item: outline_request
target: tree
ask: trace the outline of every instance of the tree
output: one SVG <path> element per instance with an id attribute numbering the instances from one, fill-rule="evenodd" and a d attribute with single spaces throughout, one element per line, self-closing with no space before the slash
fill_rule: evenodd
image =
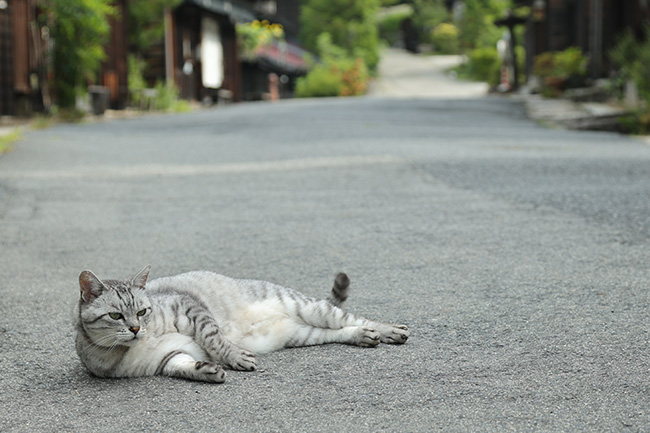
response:
<path id="1" fill-rule="evenodd" d="M 319 36 L 324 33 L 329 33 L 333 44 L 344 49 L 348 56 L 352 58 L 361 57 L 366 65 L 371 70 L 375 70 L 379 61 L 379 42 L 378 31 L 375 20 L 380 4 L 380 0 L 303 0 L 300 14 L 301 30 L 301 41 L 307 48 L 317 52 Z"/>
<path id="2" fill-rule="evenodd" d="M 60 108 L 75 108 L 77 91 L 89 81 L 93 81 L 102 61 L 105 57 L 104 45 L 107 41 L 110 31 L 109 16 L 115 14 L 115 10 L 111 5 L 111 0 L 51 0 L 45 3 L 45 13 L 42 18 L 49 27 L 51 36 L 54 41 L 53 57 L 54 87 L 57 103 Z"/>
<path id="3" fill-rule="evenodd" d="M 129 41 L 134 48 L 139 52 L 144 52 L 153 44 L 161 42 L 164 36 L 164 12 L 167 8 L 173 9 L 180 4 L 184 0 L 131 0 L 128 4 L 128 17 Z"/>

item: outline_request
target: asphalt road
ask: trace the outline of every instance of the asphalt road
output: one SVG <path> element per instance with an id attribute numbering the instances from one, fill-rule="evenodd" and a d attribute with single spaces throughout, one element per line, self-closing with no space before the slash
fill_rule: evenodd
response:
<path id="1" fill-rule="evenodd" d="M 357 432 L 650 431 L 649 271 L 650 257 L 650 147 L 643 141 L 612 134 L 548 130 L 527 119 L 519 103 L 501 97 L 401 98 L 378 96 L 353 99 L 302 100 L 238 105 L 181 115 L 156 115 L 136 119 L 54 127 L 27 133 L 12 152 L 0 158 L 0 432 L 92 431 Z M 202 268 L 238 277 L 263 279 L 325 296 L 337 271 L 347 271 L 353 284 L 348 309 L 372 318 L 407 324 L 413 333 L 406 345 L 366 349 L 337 345 L 287 350 L 260 356 L 258 372 L 230 372 L 226 384 L 212 385 L 160 377 L 104 381 L 86 374 L 74 352 L 71 309 L 78 296 L 77 274 L 86 267 L 107 278 L 128 276 L 152 262 L 152 278 Z"/>

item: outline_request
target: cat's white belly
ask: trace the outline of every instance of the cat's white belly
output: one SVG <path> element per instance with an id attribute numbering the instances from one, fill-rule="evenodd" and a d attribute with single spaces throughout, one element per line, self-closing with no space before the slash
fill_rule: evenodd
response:
<path id="1" fill-rule="evenodd" d="M 291 333 L 294 323 L 287 313 L 281 302 L 275 299 L 268 299 L 243 306 L 232 313 L 229 323 L 222 327 L 223 335 L 237 345 L 255 353 L 266 353 L 283 348 Z"/>

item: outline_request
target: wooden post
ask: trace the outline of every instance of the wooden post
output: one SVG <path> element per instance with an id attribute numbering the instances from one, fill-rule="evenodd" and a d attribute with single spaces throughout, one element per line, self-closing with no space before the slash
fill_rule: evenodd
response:
<path id="1" fill-rule="evenodd" d="M 175 82 L 174 72 L 173 43 L 173 17 L 171 8 L 167 7 L 164 12 L 164 40 L 165 62 L 165 67 L 166 85 L 169 87 L 173 86 Z"/>
<path id="2" fill-rule="evenodd" d="M 601 75 L 602 61 L 602 43 L 603 21 L 603 4 L 602 0 L 592 0 L 592 15 L 593 19 L 592 26 L 592 41 L 591 45 L 592 59 L 592 78 L 597 78 Z"/>

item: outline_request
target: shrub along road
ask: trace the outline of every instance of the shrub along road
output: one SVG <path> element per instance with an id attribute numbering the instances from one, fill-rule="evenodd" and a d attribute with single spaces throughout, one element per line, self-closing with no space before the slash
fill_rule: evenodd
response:
<path id="1" fill-rule="evenodd" d="M 0 239 L 4 266 L 0 267 L 0 381 L 2 389 L 0 431 L 350 431 L 644 431 L 650 429 L 650 351 L 648 343 L 650 264 L 650 147 L 643 142 L 617 135 L 545 129 L 529 120 L 518 103 L 498 97 L 450 98 L 389 98 L 377 97 L 246 104 L 180 115 L 164 115 L 27 132 L 12 152 L 0 158 Z M 324 297 L 337 271 L 347 271 L 353 284 L 347 308 L 372 318 L 408 324 L 413 333 L 406 345 L 364 349 L 337 345 L 287 350 L 260 356 L 258 372 L 230 372 L 224 385 L 211 385 L 161 377 L 103 381 L 86 374 L 74 352 L 70 310 L 78 295 L 77 274 L 86 267 L 107 278 L 126 277 L 152 262 L 152 278 L 202 268 L 234 276 L 269 280 Z"/>

